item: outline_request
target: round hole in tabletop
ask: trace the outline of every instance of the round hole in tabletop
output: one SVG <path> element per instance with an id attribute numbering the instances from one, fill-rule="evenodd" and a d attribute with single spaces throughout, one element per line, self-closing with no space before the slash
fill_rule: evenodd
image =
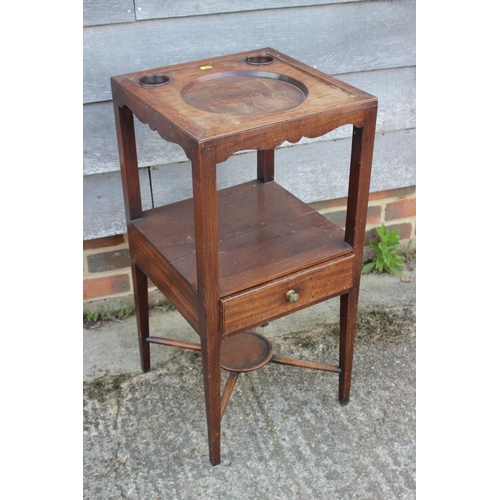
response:
<path id="1" fill-rule="evenodd" d="M 267 65 L 273 63 L 275 59 L 271 56 L 267 55 L 258 55 L 254 56 L 249 56 L 244 59 L 244 62 L 251 65 Z"/>
<path id="2" fill-rule="evenodd" d="M 172 81 L 168 76 L 161 74 L 152 74 L 141 77 L 138 82 L 141 86 L 146 87 L 156 87 L 166 85 Z"/>

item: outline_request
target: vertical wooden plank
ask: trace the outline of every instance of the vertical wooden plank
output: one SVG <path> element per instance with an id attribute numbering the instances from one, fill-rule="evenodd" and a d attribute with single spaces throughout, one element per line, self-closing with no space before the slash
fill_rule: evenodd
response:
<path id="1" fill-rule="evenodd" d="M 354 127 L 353 135 L 347 206 L 345 241 L 354 248 L 353 276 L 353 287 L 350 292 L 341 296 L 340 301 L 340 349 L 339 356 L 341 371 L 339 382 L 339 400 L 344 406 L 349 402 L 357 315 L 359 292 L 359 286 L 363 252 L 367 210 L 375 132 L 377 107 L 366 109 L 364 122 L 362 128 Z"/>
<path id="2" fill-rule="evenodd" d="M 274 166 L 275 152 L 274 148 L 269 150 L 257 150 L 257 179 L 264 183 L 269 182 L 274 180 Z"/>
<path id="3" fill-rule="evenodd" d="M 190 1 L 180 2 L 176 0 L 136 0 L 136 6 L 141 9 L 136 12 L 137 20 L 144 20 L 177 17 L 182 17 L 206 15 L 221 14 L 233 12 L 241 12 L 255 10 L 263 10 L 307 6 L 314 6 L 326 4 L 341 3 L 345 3 L 348 1 L 364 1 L 362 0 L 255 0 L 252 2 L 244 2 L 232 0 L 202 1 Z"/>
<path id="4" fill-rule="evenodd" d="M 198 152 L 192 162 L 192 172 L 196 252 L 199 322 L 199 332 L 201 343 L 208 435 L 210 459 L 212 465 L 220 464 L 221 397 L 220 393 L 221 381 L 221 341 L 219 311 L 219 267 L 218 244 L 217 195 L 216 176 L 215 150 L 209 149 Z"/>
<path id="5" fill-rule="evenodd" d="M 262 11 L 237 12 L 223 15 L 191 16 L 154 21 L 118 24 L 85 28 L 83 35 L 83 81 L 84 103 L 110 100 L 109 77 L 150 68 L 157 68 L 172 64 L 200 60 L 247 50 L 251 47 L 268 47 L 272 32 L 272 47 L 321 70 L 325 73 L 333 75 L 390 68 L 415 66 L 415 0 L 399 1 L 378 0 L 317 6 L 290 8 Z M 182 39 L 182 50 L 178 45 Z"/>
<path id="6" fill-rule="evenodd" d="M 136 22 L 134 0 L 83 0 L 83 26 L 107 25 L 112 24 L 119 23 Z"/>

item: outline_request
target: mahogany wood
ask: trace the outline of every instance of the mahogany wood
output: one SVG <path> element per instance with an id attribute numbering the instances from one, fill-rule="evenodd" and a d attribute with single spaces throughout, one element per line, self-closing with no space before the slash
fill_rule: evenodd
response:
<path id="1" fill-rule="evenodd" d="M 163 345 L 173 347 L 180 348 L 197 351 L 201 351 L 201 346 L 199 343 L 195 343 L 173 339 L 170 339 L 162 337 L 147 337 L 145 342 Z"/>
<path id="2" fill-rule="evenodd" d="M 150 368 L 149 343 L 201 350 L 210 460 L 215 465 L 221 461 L 220 438 L 221 420 L 237 378 L 237 371 L 232 369 L 221 398 L 221 375 L 223 340 L 230 341 L 244 331 L 331 297 L 340 295 L 341 319 L 339 366 L 273 356 L 272 361 L 293 366 L 340 373 L 339 398 L 344 405 L 349 400 L 360 275 L 378 99 L 270 48 L 258 50 L 117 76 L 111 79 L 133 278 L 142 367 L 145 372 Z M 345 232 L 274 182 L 274 149 L 285 141 L 296 142 L 303 137 L 319 137 L 347 123 L 354 126 Z M 133 116 L 159 133 L 161 137 L 182 147 L 192 164 L 193 199 L 142 211 Z M 147 278 L 151 279 L 199 334 L 200 344 L 150 337 L 147 310 Z M 235 151 L 257 150 L 256 180 L 218 191 L 216 187 L 217 164 L 227 160 Z M 242 344 L 238 348 L 225 353 L 225 357 L 244 365 L 247 353 L 238 351 Z"/>
<path id="3" fill-rule="evenodd" d="M 220 296 L 226 296 L 332 259 L 353 253 L 352 247 L 345 243 L 345 234 L 342 229 L 296 198 L 275 182 L 262 183 L 256 180 L 218 191 L 218 235 L 220 275 Z M 162 266 L 174 268 L 193 290 L 197 288 L 193 200 L 190 199 L 144 212 L 142 218 L 132 222 L 133 239 L 140 239 L 141 251 L 154 254 L 154 262 L 161 262 Z M 184 295 L 189 296 L 190 291 L 184 290 Z"/>
<path id="4" fill-rule="evenodd" d="M 115 102 L 114 106 L 121 174 L 125 205 L 125 210 L 127 225 L 132 220 L 136 219 L 142 216 L 142 206 L 136 147 L 135 134 L 133 115 L 127 106 L 119 107 Z"/>
<path id="5" fill-rule="evenodd" d="M 273 350 L 271 342 L 262 335 L 255 332 L 242 332 L 237 335 L 225 338 L 222 344 L 221 351 L 221 367 L 227 370 L 237 372 L 249 372 L 261 368 L 270 361 L 273 354 Z"/>
<path id="6" fill-rule="evenodd" d="M 128 229 L 129 243 L 129 250 L 132 257 L 136 262 L 139 262 L 141 267 L 151 280 L 182 314 L 196 332 L 198 330 L 198 298 L 196 292 L 191 285 L 164 256 L 161 252 L 159 248 L 150 243 L 135 227 L 134 224 L 130 224 Z"/>
<path id="7" fill-rule="evenodd" d="M 197 157 L 192 160 L 192 174 L 197 280 L 198 308 L 198 331 L 201 341 L 201 346 L 208 435 L 210 458 L 212 465 L 220 464 L 220 426 L 221 408 L 220 403 L 221 367 L 221 341 L 222 337 L 220 333 L 218 307 L 219 297 L 219 261 L 216 172 L 216 166 L 213 149 L 200 149 Z"/>
<path id="8" fill-rule="evenodd" d="M 269 150 L 257 150 L 257 178 L 260 182 L 264 183 L 269 182 L 274 180 L 274 158 L 275 160 L 274 148 Z"/>
<path id="9" fill-rule="evenodd" d="M 225 115 L 263 115 L 268 113 L 285 111 L 296 107 L 302 103 L 307 97 L 299 81 L 284 81 L 278 78 L 282 75 L 266 72 L 247 71 L 225 72 L 213 75 L 209 78 L 200 78 L 192 84 L 184 88 L 181 95 L 184 102 L 200 110 Z"/>
<path id="10" fill-rule="evenodd" d="M 341 293 L 351 288 L 353 283 L 353 255 L 348 255 L 306 269 L 226 297 L 221 298 L 221 311 L 222 333 L 229 334 L 253 326 L 259 326 L 265 322 L 304 308 Z M 286 297 L 286 293 L 292 289 L 300 295 L 298 302 L 289 302 Z"/>
<path id="11" fill-rule="evenodd" d="M 268 48 L 257 52 L 275 57 L 273 65 L 249 66 L 242 61 L 249 53 L 243 53 L 226 56 L 118 76 L 111 79 L 113 99 L 119 106 L 127 105 L 143 123 L 147 123 L 165 139 L 180 144 L 190 159 L 200 145 L 217 148 L 216 159 L 217 163 L 224 161 L 235 151 L 247 149 L 273 149 L 285 141 L 296 142 L 302 137 L 318 137 L 342 125 L 352 123 L 359 127 L 363 125 L 364 108 L 378 105 L 375 97 L 322 73 L 272 49 Z M 280 74 L 299 82 L 308 89 L 307 98 L 301 105 L 280 113 L 273 112 L 256 115 L 245 115 L 245 119 L 235 120 L 234 116 L 200 110 L 187 104 L 182 98 L 183 89 L 204 78 L 219 77 L 221 73 L 256 71 L 260 73 Z M 137 83 L 141 77 L 155 74 L 164 74 L 173 80 L 169 85 L 144 88 Z"/>
<path id="12" fill-rule="evenodd" d="M 338 373 L 342 373 L 342 369 L 338 366 L 329 364 L 308 361 L 306 360 L 300 360 L 273 355 L 271 362 L 290 366 L 310 369 Z"/>
<path id="13" fill-rule="evenodd" d="M 114 107 L 120 162 L 127 226 L 130 227 L 131 221 L 142 216 L 142 206 L 136 148 L 133 114 L 126 106 L 118 107 L 115 103 Z M 134 291 L 134 297 L 140 352 L 141 366 L 144 372 L 150 371 L 150 351 L 149 346 L 144 339 L 149 336 L 147 277 L 136 264 L 136 259 L 132 251 L 132 279 Z"/>
<path id="14" fill-rule="evenodd" d="M 149 316 L 148 289 L 147 277 L 137 265 L 133 262 L 132 267 L 132 275 L 134 291 L 134 296 L 136 317 L 139 341 L 141 364 L 142 371 L 147 373 L 150 369 L 150 350 L 149 345 L 146 340 L 149 336 Z"/>
<path id="15" fill-rule="evenodd" d="M 342 372 L 339 378 L 339 401 L 345 406 L 349 401 L 357 314 L 359 291 L 359 285 L 362 262 L 369 190 L 376 123 L 376 108 L 366 108 L 365 113 L 365 122 L 363 128 L 354 127 L 353 134 L 346 221 L 346 241 L 354 248 L 354 258 L 353 271 L 356 278 L 352 288 L 349 292 L 341 296 L 340 303 L 340 365 Z"/>
<path id="16" fill-rule="evenodd" d="M 227 380 L 223 394 L 221 400 L 221 419 L 228 405 L 230 398 L 235 386 L 237 379 L 239 375 L 239 372 L 230 372 L 229 376 Z"/>

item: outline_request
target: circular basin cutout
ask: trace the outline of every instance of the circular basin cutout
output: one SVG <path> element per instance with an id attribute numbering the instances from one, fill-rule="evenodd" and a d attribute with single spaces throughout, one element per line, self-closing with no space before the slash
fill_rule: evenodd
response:
<path id="1" fill-rule="evenodd" d="M 161 74 L 153 74 L 151 75 L 147 75 L 140 78 L 138 82 L 141 86 L 146 87 L 156 87 L 166 85 L 172 81 L 168 76 Z"/>
<path id="2" fill-rule="evenodd" d="M 275 61 L 274 57 L 267 55 L 258 55 L 254 56 L 249 56 L 244 59 L 245 63 L 252 65 L 268 65 L 274 62 Z"/>
<path id="3" fill-rule="evenodd" d="M 285 75 L 267 72 L 249 71 L 220 73 L 198 79 L 185 87 L 181 93 L 182 99 L 191 106 L 207 112 L 225 115 L 262 115 L 289 110 L 298 106 L 307 98 L 308 91 L 305 85 L 298 81 Z"/>

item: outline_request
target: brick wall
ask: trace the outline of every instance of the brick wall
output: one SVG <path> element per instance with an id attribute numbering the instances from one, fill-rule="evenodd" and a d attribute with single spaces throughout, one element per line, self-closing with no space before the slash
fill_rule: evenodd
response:
<path id="1" fill-rule="evenodd" d="M 414 243 L 416 239 L 416 195 L 415 186 L 371 193 L 369 199 L 365 239 L 366 257 L 371 256 L 369 244 L 369 240 L 376 236 L 375 228 L 379 227 L 382 223 L 390 230 L 399 229 L 400 241 L 403 246 L 408 244 L 410 240 Z M 343 198 L 310 204 L 316 210 L 335 223 L 344 228 L 345 224 L 347 198 Z"/>
<path id="2" fill-rule="evenodd" d="M 127 238 L 126 234 L 86 241 L 83 242 L 83 311 L 96 311 L 103 307 L 112 310 L 133 307 L 132 283 Z M 365 253 L 367 258 L 371 256 L 371 252 L 368 241 L 376 235 L 375 229 L 384 223 L 389 230 L 399 229 L 401 244 L 406 245 L 410 242 L 416 242 L 416 195 L 415 186 L 385 191 L 370 193 L 365 242 Z M 344 228 L 347 198 L 338 199 L 314 203 L 310 205 L 326 217 L 340 226 Z M 150 282 L 150 302 L 162 300 L 164 296 Z"/>

